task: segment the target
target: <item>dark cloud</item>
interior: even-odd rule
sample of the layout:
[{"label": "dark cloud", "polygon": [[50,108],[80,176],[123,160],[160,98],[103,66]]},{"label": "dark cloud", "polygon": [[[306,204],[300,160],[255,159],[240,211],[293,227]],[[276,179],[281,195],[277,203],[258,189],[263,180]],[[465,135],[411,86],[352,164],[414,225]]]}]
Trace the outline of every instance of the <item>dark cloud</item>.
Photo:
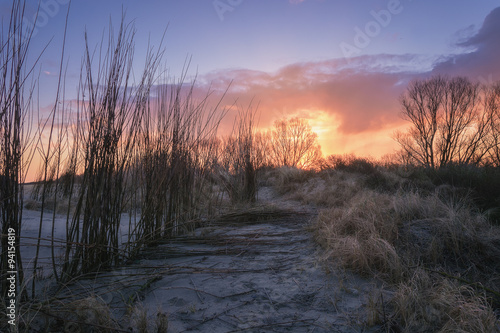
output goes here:
[{"label": "dark cloud", "polygon": [[474,80],[479,80],[483,81],[487,79],[496,81],[500,80],[500,6],[491,12],[485,19],[482,26],[476,34],[456,44],[457,46],[465,48],[468,52],[460,54],[447,57],[436,64],[433,73],[443,73],[451,75],[460,75],[467,76]]},{"label": "dark cloud", "polygon": [[499,51],[500,41],[499,37],[500,29],[500,6],[491,12],[485,19],[483,25],[477,34],[469,39],[461,43],[463,47],[464,46],[477,46],[479,50],[492,50]]}]

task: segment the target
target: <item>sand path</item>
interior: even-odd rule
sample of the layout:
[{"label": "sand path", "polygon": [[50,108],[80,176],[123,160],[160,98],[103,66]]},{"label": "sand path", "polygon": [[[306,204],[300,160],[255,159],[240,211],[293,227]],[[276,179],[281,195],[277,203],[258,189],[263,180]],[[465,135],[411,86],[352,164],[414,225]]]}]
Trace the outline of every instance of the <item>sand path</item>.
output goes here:
[{"label": "sand path", "polygon": [[260,206],[241,214],[228,214],[207,227],[200,229],[193,235],[184,236],[160,245],[142,253],[138,263],[145,267],[156,267],[158,278],[141,298],[144,305],[151,309],[159,309],[168,315],[169,329],[173,332],[195,331],[206,332],[349,332],[361,330],[356,325],[365,309],[366,296],[373,285],[357,278],[325,273],[324,268],[317,262],[315,253],[317,248],[306,228],[315,211],[287,202],[273,201],[272,205]]},{"label": "sand path", "polygon": [[[315,211],[291,202],[266,200],[266,204],[262,203],[247,211],[225,215],[210,225],[199,229],[194,233],[163,242],[142,252],[130,265],[110,272],[104,272],[70,286],[58,296],[77,298],[94,295],[109,305],[121,326],[126,330],[131,314],[125,303],[144,309],[148,312],[150,329],[154,332],[154,317],[159,313],[167,315],[169,332],[353,332],[366,331],[359,325],[365,315],[368,296],[373,288],[373,283],[344,272],[326,273],[323,265],[317,262],[317,246],[306,228]],[[265,200],[268,195],[260,193]]]}]

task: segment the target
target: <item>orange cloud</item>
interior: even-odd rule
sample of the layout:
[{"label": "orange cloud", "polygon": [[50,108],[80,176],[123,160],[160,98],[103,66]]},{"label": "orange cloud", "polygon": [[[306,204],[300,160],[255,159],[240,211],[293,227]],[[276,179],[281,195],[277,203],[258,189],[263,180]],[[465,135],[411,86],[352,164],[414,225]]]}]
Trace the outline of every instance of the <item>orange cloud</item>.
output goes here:
[{"label": "orange cloud", "polygon": [[[439,58],[412,54],[398,55],[383,54],[357,57],[349,59],[333,59],[321,61],[296,63],[284,67],[273,73],[243,69],[230,69],[215,71],[199,77],[194,87],[194,98],[203,101],[209,89],[213,92],[207,104],[208,108],[215,108],[221,97],[219,108],[226,107],[227,115],[220,124],[220,134],[230,134],[237,111],[251,106],[258,109],[258,127],[270,128],[274,121],[281,118],[298,116],[307,119],[316,132],[325,155],[331,154],[354,153],[361,156],[369,155],[379,157],[397,149],[397,145],[392,139],[393,132],[408,125],[399,116],[400,109],[399,98],[411,80],[428,77],[437,73],[467,76],[474,80],[490,82],[500,80],[500,68],[498,61],[500,54],[500,40],[497,36],[500,28],[500,7],[489,14],[481,28],[474,35],[461,39],[457,45],[468,48],[467,52]],[[152,88],[152,99],[157,93],[158,85]],[[186,92],[192,87],[187,84],[182,87]],[[228,87],[227,93],[221,98]]]},{"label": "orange cloud", "polygon": [[[197,88],[203,90],[211,83],[211,87],[217,91],[224,91],[232,81],[230,89],[224,99],[226,106],[236,102],[244,108],[252,101],[259,101],[260,119],[260,126],[269,128],[276,119],[295,116],[306,118],[317,132],[325,154],[338,153],[354,153],[358,155],[371,155],[375,157],[392,152],[398,147],[391,138],[395,130],[407,125],[399,116],[400,109],[399,98],[411,80],[425,78],[438,73],[445,73],[452,76],[462,75],[483,83],[490,83],[500,80],[500,67],[498,61],[500,54],[500,40],[497,35],[500,28],[500,8],[496,8],[487,16],[482,26],[475,35],[463,39],[456,45],[469,48],[462,53],[439,57],[416,55],[390,55],[386,54],[356,57],[348,59],[335,59],[313,62],[305,62],[288,65],[273,73],[241,69],[220,70],[203,76],[202,81]],[[225,121],[222,125],[222,131],[231,125],[233,121]],[[233,110],[229,114],[229,118],[237,112]]]},{"label": "orange cloud", "polygon": [[[426,59],[416,56],[391,56],[385,55],[374,57],[360,57],[349,62],[342,60],[333,60],[318,62],[297,63],[284,67],[274,74],[242,69],[217,71],[204,76],[201,80],[206,84],[197,86],[202,92],[211,82],[211,87],[217,91],[223,91],[229,83],[233,82],[224,100],[227,106],[235,102],[242,107],[246,107],[253,100],[254,106],[258,101],[260,114],[259,126],[268,128],[278,118],[298,116],[306,118],[317,132],[325,154],[354,152],[360,155],[370,154],[378,156],[391,152],[394,148],[391,137],[393,130],[402,124],[399,114],[399,97],[406,87],[406,83],[411,72],[397,72],[394,67],[398,64],[423,63]],[[223,123],[222,131],[233,122]],[[228,115],[230,120],[235,111],[231,111]]]}]

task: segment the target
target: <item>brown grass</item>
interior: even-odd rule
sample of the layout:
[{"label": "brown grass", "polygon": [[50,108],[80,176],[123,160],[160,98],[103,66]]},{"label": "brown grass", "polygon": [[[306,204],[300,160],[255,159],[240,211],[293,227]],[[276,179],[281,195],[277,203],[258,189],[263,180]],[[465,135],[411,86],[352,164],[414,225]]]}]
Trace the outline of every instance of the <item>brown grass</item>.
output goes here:
[{"label": "brown grass", "polygon": [[148,316],[148,309],[139,303],[131,310],[131,321],[129,329],[131,332],[144,333],[153,332],[162,333],[166,333],[168,330],[168,317],[159,308],[157,311],[154,319]]},{"label": "brown grass", "polygon": [[485,239],[478,236],[483,231],[491,228],[485,216],[474,209],[466,198],[454,198],[447,194],[443,194],[444,190],[439,188],[431,195],[425,197],[414,192],[402,193],[394,197],[394,208],[396,212],[404,222],[404,236],[406,243],[401,245],[413,251],[415,261],[423,260],[431,264],[443,264],[443,259],[453,257],[453,261],[468,260],[462,256],[466,253],[471,255],[478,252],[485,243]]},{"label": "brown grass", "polygon": [[393,300],[394,308],[394,319],[404,332],[429,332],[433,331],[446,332],[495,332],[496,317],[484,295],[480,295],[469,286],[460,285],[447,279],[434,279],[425,270],[417,269],[409,280],[399,285]]},{"label": "brown grass", "polygon": [[267,172],[261,177],[267,180],[267,185],[271,185],[275,189],[278,194],[283,195],[290,199],[299,201],[305,204],[321,207],[331,207],[343,205],[351,198],[363,188],[362,181],[359,177],[346,172],[338,171],[325,171],[317,172],[310,170],[304,170],[296,168],[286,167],[281,167]]},{"label": "brown grass", "polygon": [[383,312],[373,310],[365,322],[375,325],[380,324],[407,332],[497,332],[500,326],[490,302],[498,295],[498,265],[491,256],[500,253],[499,230],[491,225],[486,216],[475,209],[465,192],[449,186],[438,187],[432,192],[405,188],[405,182],[386,175],[384,177],[402,185],[398,190],[382,192],[368,188],[365,175],[333,170],[309,178],[297,192],[296,197],[307,203],[320,203],[328,207],[321,210],[311,226],[316,240],[323,249],[323,257],[328,265],[335,264],[366,276],[377,276],[388,282],[394,292],[394,299],[370,305],[391,308],[389,319],[372,316]]},{"label": "brown grass", "polygon": [[391,196],[369,191],[365,191],[357,194],[343,206],[322,210],[314,224],[316,240],[325,248],[329,258],[339,262],[343,266],[364,274],[382,273],[392,280],[401,275],[402,271],[401,261],[393,245],[398,236],[398,228],[399,222],[394,213],[393,214]]},{"label": "brown grass", "polygon": [[160,308],[155,311],[151,311],[141,303],[136,304],[130,308],[130,312],[119,321],[114,318],[113,309],[98,296],[93,295],[85,298],[71,300],[64,298],[43,303],[32,302],[23,304],[18,325],[19,332],[50,332],[87,333],[96,332],[105,333],[128,332],[146,333],[151,332],[166,333],[168,330],[168,315],[163,312]]},{"label": "brown grass", "polygon": [[[67,320],[65,324],[65,330],[69,332],[83,332],[88,330],[92,331],[100,327],[99,332],[112,332],[112,328],[116,326],[112,319],[110,310],[108,306],[96,297],[89,297],[83,299],[74,301],[66,305],[66,309],[64,312],[64,316]],[[102,327],[110,328],[106,329]]]}]

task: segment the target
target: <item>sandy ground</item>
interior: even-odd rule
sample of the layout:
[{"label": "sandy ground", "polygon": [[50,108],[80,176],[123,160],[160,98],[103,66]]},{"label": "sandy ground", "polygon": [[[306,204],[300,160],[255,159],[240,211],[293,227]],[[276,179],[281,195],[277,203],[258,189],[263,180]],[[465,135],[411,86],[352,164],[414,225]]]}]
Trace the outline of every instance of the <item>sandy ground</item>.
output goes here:
[{"label": "sandy ground", "polygon": [[[205,233],[203,229],[197,236],[191,236],[160,246],[155,255],[145,256],[140,263],[148,266],[155,265],[159,259],[163,259],[162,264],[172,270],[156,282],[141,301],[150,308],[159,307],[169,317],[169,327],[174,332],[192,331],[209,332],[230,332],[234,331],[277,332],[291,331],[302,332],[321,332],[352,331],[353,324],[363,311],[363,287],[371,287],[367,284],[339,283],[339,278],[327,275],[314,258],[315,248],[308,233],[303,228],[308,216],[297,213],[295,217],[245,225],[219,226]],[[164,253],[176,253],[173,258],[160,258]]]},{"label": "sandy ground", "polygon": [[[248,215],[229,214],[192,234],[183,236],[148,249],[127,266],[117,270],[97,274],[67,286],[55,296],[66,301],[94,297],[110,306],[113,316],[124,330],[131,326],[139,308],[147,313],[150,331],[155,331],[154,322],[158,314],[167,316],[169,332],[358,332],[367,330],[363,327],[374,282],[340,271],[327,273],[322,264],[317,261],[317,248],[306,228],[315,211],[289,201],[272,200],[273,195],[269,188],[264,188],[259,194],[259,204]],[[33,321],[33,326],[51,327],[57,323],[55,318],[40,318]],[[94,320],[87,315],[78,319],[88,322]]]}]

